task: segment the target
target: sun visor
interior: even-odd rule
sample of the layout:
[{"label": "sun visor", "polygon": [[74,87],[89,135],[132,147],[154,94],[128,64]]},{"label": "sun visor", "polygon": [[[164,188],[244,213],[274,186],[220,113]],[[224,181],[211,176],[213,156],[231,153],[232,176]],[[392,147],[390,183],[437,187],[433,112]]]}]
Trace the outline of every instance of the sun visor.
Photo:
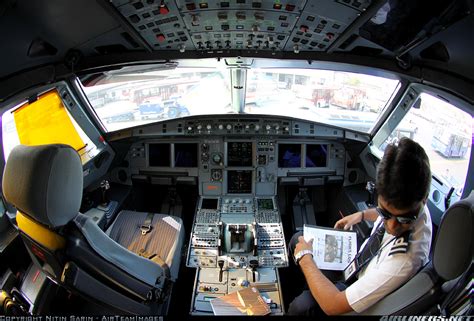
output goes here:
[{"label": "sun visor", "polygon": [[68,113],[59,96],[58,91],[52,90],[39,96],[37,100],[31,103],[25,104],[13,112],[14,119],[18,134],[19,140],[21,144],[31,146],[49,144],[66,144],[72,146],[77,152],[86,146],[83,140],[74,126]]}]

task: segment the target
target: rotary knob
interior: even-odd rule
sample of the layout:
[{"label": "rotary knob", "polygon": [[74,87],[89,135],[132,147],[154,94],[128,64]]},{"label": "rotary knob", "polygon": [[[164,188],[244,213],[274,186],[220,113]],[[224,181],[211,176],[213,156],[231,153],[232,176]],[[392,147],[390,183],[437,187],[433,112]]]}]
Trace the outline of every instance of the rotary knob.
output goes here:
[{"label": "rotary knob", "polygon": [[223,130],[224,128],[225,127],[221,124],[219,124],[218,127],[219,130]]},{"label": "rotary knob", "polygon": [[266,127],[266,130],[270,130],[271,129],[271,125],[266,125],[265,129]]},{"label": "rotary knob", "polygon": [[212,125],[210,124],[209,123],[206,127],[207,130],[211,130],[212,129]]},{"label": "rotary knob", "polygon": [[220,164],[222,160],[222,159],[221,155],[216,153],[217,154],[213,154],[212,157],[212,161],[216,164]]},{"label": "rotary knob", "polygon": [[255,125],[255,129],[257,132],[260,128],[260,127],[257,123],[257,125]]},{"label": "rotary knob", "polygon": [[201,130],[202,129],[202,125],[199,124],[197,127],[198,130]]},{"label": "rotary knob", "polygon": [[232,125],[230,124],[229,123],[226,127],[227,130],[231,130],[232,129]]}]

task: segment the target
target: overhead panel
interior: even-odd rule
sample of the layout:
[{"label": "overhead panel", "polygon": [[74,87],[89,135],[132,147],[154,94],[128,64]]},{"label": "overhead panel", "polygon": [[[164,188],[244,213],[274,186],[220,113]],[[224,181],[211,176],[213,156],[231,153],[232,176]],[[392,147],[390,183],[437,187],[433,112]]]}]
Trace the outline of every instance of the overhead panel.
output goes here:
[{"label": "overhead panel", "polygon": [[269,50],[279,51],[283,50],[290,34],[297,22],[298,17],[306,1],[291,1],[284,5],[276,5],[271,1],[209,1],[207,9],[201,9],[202,2],[195,6],[190,2],[186,2],[184,17],[186,24],[191,31],[192,37],[197,49],[207,50],[238,49]]},{"label": "overhead panel", "polygon": [[315,51],[325,51],[344,31],[360,14],[360,11],[365,9],[370,3],[367,1],[363,3],[358,1],[359,8],[354,8],[353,1],[338,1],[314,0],[307,3],[304,10],[301,14],[300,18],[290,37],[290,41],[285,48],[285,51],[304,51],[308,50]]},{"label": "overhead panel", "polygon": [[222,1],[215,0],[203,1],[186,0],[174,1],[141,0],[137,1],[113,0],[112,4],[116,7],[123,17],[154,50],[181,50],[222,51],[229,50],[280,51],[325,51],[366,8],[371,4],[371,0],[325,0],[255,1],[244,0]]},{"label": "overhead panel", "polygon": [[189,32],[186,28],[180,12],[174,1],[139,1],[115,0],[112,3],[147,43],[155,50],[181,50],[184,48],[190,48],[194,47],[189,36]]}]

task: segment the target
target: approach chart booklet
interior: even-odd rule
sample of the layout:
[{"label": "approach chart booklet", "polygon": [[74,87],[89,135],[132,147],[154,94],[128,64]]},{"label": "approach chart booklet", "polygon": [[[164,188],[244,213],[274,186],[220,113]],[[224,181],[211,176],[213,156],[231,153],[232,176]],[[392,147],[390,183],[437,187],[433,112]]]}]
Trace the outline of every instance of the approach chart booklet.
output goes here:
[{"label": "approach chart booklet", "polygon": [[303,235],[306,242],[313,238],[313,258],[319,269],[330,270],[344,270],[354,258],[357,253],[357,235],[355,232],[322,227],[304,224]]},{"label": "approach chart booklet", "polygon": [[212,300],[210,302],[212,308],[215,315],[249,315],[253,316],[269,314],[271,311],[267,304],[260,294],[256,287],[248,287],[243,289]]}]

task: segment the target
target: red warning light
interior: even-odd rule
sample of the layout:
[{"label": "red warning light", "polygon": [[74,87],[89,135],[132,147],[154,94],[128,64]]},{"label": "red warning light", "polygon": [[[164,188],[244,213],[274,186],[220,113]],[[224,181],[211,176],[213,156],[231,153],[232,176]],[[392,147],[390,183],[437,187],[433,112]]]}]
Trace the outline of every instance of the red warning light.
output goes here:
[{"label": "red warning light", "polygon": [[165,36],[163,34],[159,34],[155,36],[157,37],[155,38],[159,41],[157,42],[163,42],[165,40]]},{"label": "red warning light", "polygon": [[285,8],[285,10],[290,11],[294,11],[295,7],[295,5],[287,4]]},{"label": "red warning light", "polygon": [[300,31],[305,33],[308,32],[309,28],[309,27],[305,25],[301,25],[300,27]]},{"label": "red warning light", "polygon": [[160,14],[164,15],[168,14],[170,10],[168,8],[166,5],[162,5],[164,6],[160,6],[159,10]]},{"label": "red warning light", "polygon": [[279,10],[283,7],[282,6],[280,3],[275,3],[273,6],[274,9]]}]

